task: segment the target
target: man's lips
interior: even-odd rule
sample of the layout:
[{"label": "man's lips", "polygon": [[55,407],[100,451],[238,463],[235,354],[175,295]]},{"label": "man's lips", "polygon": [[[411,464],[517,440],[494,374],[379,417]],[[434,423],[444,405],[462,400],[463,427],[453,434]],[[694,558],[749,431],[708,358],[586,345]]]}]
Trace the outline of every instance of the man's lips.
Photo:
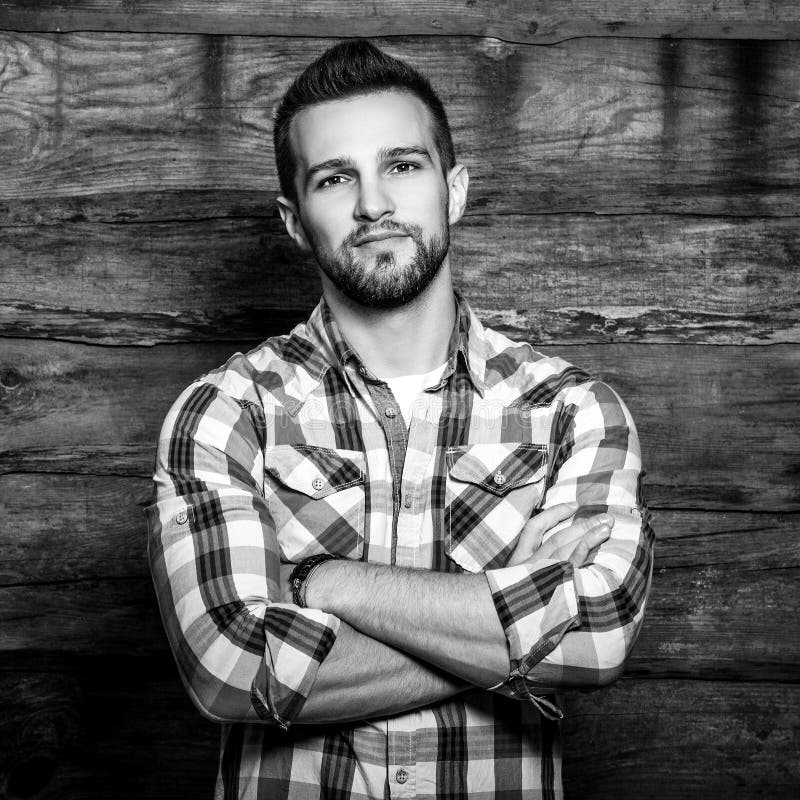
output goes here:
[{"label": "man's lips", "polygon": [[403,238],[407,236],[405,233],[397,231],[381,231],[362,236],[356,239],[354,246],[359,247],[366,244],[382,241],[392,238]]}]

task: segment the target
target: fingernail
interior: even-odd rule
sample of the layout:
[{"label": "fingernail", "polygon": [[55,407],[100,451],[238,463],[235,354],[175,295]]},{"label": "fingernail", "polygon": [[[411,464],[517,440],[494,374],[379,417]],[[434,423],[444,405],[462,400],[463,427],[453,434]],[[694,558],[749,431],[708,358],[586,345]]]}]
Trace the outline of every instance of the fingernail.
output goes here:
[{"label": "fingernail", "polygon": [[597,532],[602,535],[609,535],[611,530],[610,526],[606,524],[602,524],[596,528]]}]

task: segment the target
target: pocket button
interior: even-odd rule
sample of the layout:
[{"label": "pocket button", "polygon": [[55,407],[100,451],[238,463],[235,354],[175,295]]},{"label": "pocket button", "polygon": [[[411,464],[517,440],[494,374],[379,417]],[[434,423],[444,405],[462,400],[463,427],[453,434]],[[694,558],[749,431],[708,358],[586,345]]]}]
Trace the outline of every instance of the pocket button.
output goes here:
[{"label": "pocket button", "polygon": [[312,482],[312,486],[315,491],[319,491],[325,486],[325,482],[322,478],[318,476]]},{"label": "pocket button", "polygon": [[494,473],[493,477],[493,481],[495,485],[500,486],[504,485],[506,481],[506,477],[499,470]]}]

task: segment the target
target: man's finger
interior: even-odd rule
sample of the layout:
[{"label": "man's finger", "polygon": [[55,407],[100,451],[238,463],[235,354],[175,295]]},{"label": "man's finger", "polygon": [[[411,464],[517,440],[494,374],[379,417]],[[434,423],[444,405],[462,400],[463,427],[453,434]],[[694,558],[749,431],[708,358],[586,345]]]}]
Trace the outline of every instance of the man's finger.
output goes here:
[{"label": "man's finger", "polygon": [[544,509],[537,514],[528,521],[523,529],[523,533],[527,531],[534,531],[542,536],[548,531],[560,523],[574,515],[579,506],[578,502],[569,502],[557,504],[549,508]]},{"label": "man's finger", "polygon": [[572,552],[565,549],[573,544],[595,527],[604,524],[613,527],[615,519],[610,514],[604,513],[576,521],[568,527],[561,530],[554,534],[543,543],[539,554],[543,557],[548,557],[559,551]]},{"label": "man's finger", "polygon": [[577,544],[568,559],[574,566],[579,567],[584,564],[588,556],[589,548],[584,539],[581,539]]},{"label": "man's finger", "polygon": [[541,545],[551,551],[557,550],[575,541],[584,535],[595,525],[607,521],[596,517],[592,517],[574,522],[568,527],[564,528],[547,538],[547,541]]},{"label": "man's finger", "polygon": [[541,546],[544,535],[554,526],[572,516],[579,507],[578,503],[561,503],[542,511],[527,522],[522,531],[512,554],[507,562],[507,566],[513,566],[528,560]]},{"label": "man's finger", "polygon": [[567,560],[579,567],[584,565],[588,560],[590,552],[600,545],[610,537],[611,527],[606,522],[593,528],[582,537],[568,556]]}]

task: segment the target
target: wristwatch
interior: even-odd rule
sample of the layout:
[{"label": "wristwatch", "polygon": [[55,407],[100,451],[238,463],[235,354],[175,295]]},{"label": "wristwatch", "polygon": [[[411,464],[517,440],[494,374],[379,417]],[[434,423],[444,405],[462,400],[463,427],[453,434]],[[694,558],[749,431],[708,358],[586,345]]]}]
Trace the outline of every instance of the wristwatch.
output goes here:
[{"label": "wristwatch", "polygon": [[292,590],[292,597],[294,604],[302,608],[306,608],[305,597],[305,585],[314,569],[326,561],[340,559],[343,557],[337,555],[326,553],[312,555],[296,565],[290,576],[290,582]]}]

